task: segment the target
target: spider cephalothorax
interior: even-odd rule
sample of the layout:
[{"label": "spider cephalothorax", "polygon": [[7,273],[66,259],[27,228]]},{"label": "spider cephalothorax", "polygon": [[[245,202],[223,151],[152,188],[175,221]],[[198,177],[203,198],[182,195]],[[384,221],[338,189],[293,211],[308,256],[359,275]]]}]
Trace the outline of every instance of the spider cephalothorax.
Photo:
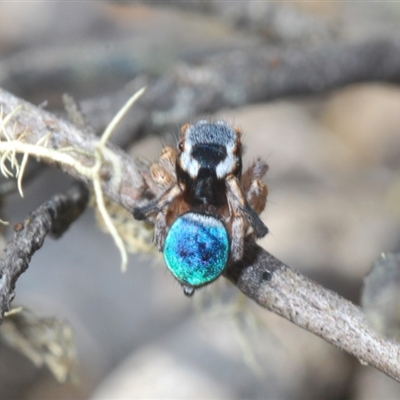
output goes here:
[{"label": "spider cephalothorax", "polygon": [[268,168],[267,164],[259,159],[242,175],[242,155],[241,132],[221,121],[216,122],[200,121],[194,125],[183,125],[177,151],[171,147],[164,148],[158,161],[152,165],[150,171],[152,179],[158,188],[155,199],[142,207],[138,207],[133,210],[134,217],[139,220],[149,218],[155,222],[155,243],[160,251],[163,251],[168,268],[184,287],[186,294],[192,294],[194,288],[202,286],[217,278],[223,271],[229,259],[236,262],[243,257],[244,239],[250,227],[255,238],[264,237],[269,231],[258,215],[264,210],[267,194],[267,186],[261,180]]},{"label": "spider cephalothorax", "polygon": [[220,207],[226,205],[227,201],[226,196],[226,191],[225,178],[229,175],[240,177],[242,171],[240,132],[234,130],[222,122],[212,124],[205,121],[199,121],[196,125],[183,125],[181,138],[178,145],[180,152],[177,157],[176,168],[176,172],[178,181],[185,185],[185,200],[193,206],[202,205]]}]

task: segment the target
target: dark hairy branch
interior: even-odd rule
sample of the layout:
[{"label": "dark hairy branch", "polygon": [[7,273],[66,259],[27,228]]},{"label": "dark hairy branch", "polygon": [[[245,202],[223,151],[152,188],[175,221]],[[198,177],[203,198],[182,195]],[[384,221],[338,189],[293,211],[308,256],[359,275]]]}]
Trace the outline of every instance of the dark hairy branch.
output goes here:
[{"label": "dark hairy branch", "polygon": [[16,282],[20,275],[28,268],[31,258],[36,251],[42,247],[45,238],[49,233],[58,238],[69,228],[70,224],[78,218],[84,210],[89,199],[88,190],[84,184],[81,183],[73,185],[65,194],[59,194],[44,203],[34,211],[21,223],[16,224],[14,227],[15,234],[13,239],[7,243],[6,247],[0,260],[0,323],[1,323],[5,312],[9,311],[11,302],[15,295],[14,291]]},{"label": "dark hairy branch", "polygon": [[[335,293],[322,287],[284,264],[253,243],[248,243],[244,260],[229,267],[225,274],[244,293],[259,304],[317,335],[332,344],[354,355],[362,362],[373,366],[400,382],[400,346],[380,336],[369,327],[360,309]],[[45,133],[42,121],[50,118],[57,128],[53,132],[54,139],[48,145],[59,147],[61,143],[80,145],[86,149],[92,148],[96,140],[54,116],[19,99],[4,91],[0,91],[0,106],[9,112],[18,104],[24,104],[24,110],[14,117],[18,124],[28,126],[36,139]],[[119,186],[110,185],[106,174],[102,184],[105,195],[130,211],[146,192],[139,190],[140,184],[129,182],[140,176],[143,188],[146,181],[146,168],[137,163],[119,150],[109,147],[109,151],[113,154],[113,158],[119,159],[122,166],[122,173],[126,173]],[[36,249],[43,242],[36,233],[26,238],[28,248],[23,252],[10,248],[7,250],[17,258],[18,264],[0,263],[3,276],[1,282],[1,301],[0,305],[2,313],[7,309],[11,300],[15,281],[27,266],[32,249]],[[81,176],[75,171],[72,175],[86,182],[86,178]],[[16,272],[5,273],[5,268],[16,268]],[[24,229],[32,226],[33,222],[25,223]],[[7,132],[12,137],[12,128]],[[133,195],[128,201],[129,192]],[[69,169],[64,170],[71,173]]]}]

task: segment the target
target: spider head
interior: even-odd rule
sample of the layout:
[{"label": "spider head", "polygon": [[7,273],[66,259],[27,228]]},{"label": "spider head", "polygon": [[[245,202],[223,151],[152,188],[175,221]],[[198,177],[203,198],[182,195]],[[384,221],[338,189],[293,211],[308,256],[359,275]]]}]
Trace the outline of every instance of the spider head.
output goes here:
[{"label": "spider head", "polygon": [[181,137],[178,146],[180,153],[177,160],[179,169],[190,176],[192,180],[200,179],[201,177],[212,176],[219,180],[223,180],[227,176],[232,174],[239,177],[242,169],[242,147],[240,138],[241,134],[239,130],[231,127],[224,122],[220,121],[213,123],[202,120],[193,125],[188,124],[183,126],[181,132]]}]

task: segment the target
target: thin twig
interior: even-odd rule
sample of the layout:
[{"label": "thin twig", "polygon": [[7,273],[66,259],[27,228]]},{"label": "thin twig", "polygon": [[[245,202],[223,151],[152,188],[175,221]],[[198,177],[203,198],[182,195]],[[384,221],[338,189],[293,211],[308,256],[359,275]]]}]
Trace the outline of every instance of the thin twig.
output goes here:
[{"label": "thin twig", "polygon": [[[296,95],[305,95],[322,93],[354,83],[376,81],[396,83],[400,81],[400,38],[394,37],[355,42],[336,42],[315,46],[299,46],[295,48],[282,48],[270,46],[261,47],[257,45],[249,48],[223,52],[203,58],[202,62],[194,64],[181,63],[175,67],[171,73],[148,85],[147,91],[123,122],[129,127],[130,139],[144,132],[166,132],[200,115],[207,113],[214,113],[223,108],[235,107]],[[85,101],[81,102],[82,110],[96,129],[103,128],[131,94],[123,91],[107,96],[108,111],[103,108],[105,98]]]},{"label": "thin twig", "polygon": [[192,0],[191,1],[169,0],[146,0],[141,2],[147,5],[152,5],[162,7],[172,7],[195,12],[202,12],[217,17],[235,27],[252,32],[256,33],[269,40],[273,40],[283,42],[305,42],[329,40],[334,36],[335,30],[332,22],[330,27],[327,21],[314,17],[311,13],[303,12],[300,9],[289,2],[249,1]]},{"label": "thin twig", "polygon": [[400,382],[400,345],[381,336],[369,326],[361,309],[343,298],[336,293],[325,288],[294,270],[277,259],[254,243],[246,243],[245,258],[239,263],[230,266],[225,273],[226,277],[232,281],[243,293],[263,307],[285,318],[299,326],[313,333],[339,348],[358,358],[362,364],[373,366],[394,379]]},{"label": "thin twig", "polygon": [[[90,169],[94,162],[96,147],[100,141],[98,137],[80,129],[58,117],[17,97],[6,91],[0,89],[0,106],[3,110],[4,115],[7,115],[17,108],[22,107],[14,116],[5,128],[9,140],[20,140],[19,134],[29,127],[29,134],[25,133],[20,145],[24,147],[24,153],[32,144],[32,153],[40,151],[44,161],[55,166],[55,162],[50,159],[46,159],[46,154],[51,153],[60,163],[56,165],[70,175],[86,183],[90,183],[88,178],[74,167],[78,163]],[[148,170],[145,166],[134,161],[128,154],[108,143],[104,148],[104,158],[101,171],[102,181],[102,189],[106,197],[128,209],[132,209],[147,187],[146,181],[150,182]],[[50,135],[46,148],[38,149],[37,144],[41,139]],[[75,149],[73,158],[66,152],[61,152],[67,148],[70,152]],[[16,144],[8,145],[6,140],[2,145],[14,149]],[[118,171],[114,168],[118,160]],[[17,129],[11,129],[15,122]],[[113,179],[117,173],[119,179]],[[58,151],[55,157],[54,150]],[[114,183],[118,181],[118,186]]]},{"label": "thin twig", "polygon": [[13,240],[9,241],[7,244],[0,262],[0,322],[1,324],[4,313],[10,309],[10,304],[15,295],[14,289],[17,280],[22,273],[26,271],[32,256],[43,244],[45,237],[50,233],[56,237],[60,237],[68,228],[81,214],[84,210],[88,201],[88,189],[81,183],[75,185],[64,194],[55,195],[54,197],[40,206],[27,217],[23,223],[16,224],[14,228],[15,232]]},{"label": "thin twig", "polygon": [[[261,305],[319,336],[327,341],[357,357],[361,362],[370,364],[400,382],[400,347],[375,333],[368,325],[360,309],[335,293],[324,288],[293,270],[251,242],[246,249],[246,256],[242,262],[231,266],[225,274],[233,282],[249,297]],[[0,90],[0,106],[9,112],[19,104],[23,104],[23,110],[14,116],[24,128],[28,126],[32,136],[36,139],[45,133],[46,127],[43,121],[49,119],[57,126],[48,145],[48,149],[60,147],[60,143],[66,143],[75,147],[79,146],[88,151],[96,146],[96,138],[83,133],[47,112],[26,103],[5,92]],[[15,282],[18,277],[26,268],[33,250],[37,249],[42,243],[44,236],[39,234],[44,227],[34,225],[35,220],[31,215],[30,222],[26,224],[25,229],[32,228],[31,236],[24,242],[27,248],[23,253],[9,245],[0,264],[0,271],[12,268],[9,273],[3,273],[0,283],[0,312],[8,311],[9,303],[12,299]],[[119,150],[109,147],[108,151],[110,158],[119,159],[122,167],[121,186],[108,185],[106,180],[102,182],[105,195],[129,210],[140,201],[145,192],[139,190],[129,181],[138,175],[142,183],[146,168],[137,163]],[[74,170],[71,174],[85,181],[84,177]],[[15,263],[5,262],[6,258],[17,257]],[[65,167],[66,173],[71,171]],[[11,137],[12,131],[7,132]]]}]

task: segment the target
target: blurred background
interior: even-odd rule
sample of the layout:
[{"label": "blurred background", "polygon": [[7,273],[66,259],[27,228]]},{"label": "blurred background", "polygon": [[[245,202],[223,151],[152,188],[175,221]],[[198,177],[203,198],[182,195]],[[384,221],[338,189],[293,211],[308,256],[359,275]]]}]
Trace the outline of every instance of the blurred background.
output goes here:
[{"label": "blurred background", "polygon": [[[127,398],[188,399],[400,399],[399,384],[303,330],[243,299],[224,278],[188,299],[167,271],[159,254],[131,254],[127,272],[121,274],[119,254],[110,236],[99,230],[92,207],[58,240],[47,239],[42,249],[34,255],[29,268],[18,281],[13,305],[24,305],[42,318],[55,316],[71,325],[76,350],[78,383],[59,384],[46,368],[35,368],[34,364],[4,342],[0,343],[0,399],[118,399]],[[270,167],[266,180],[270,191],[267,207],[262,216],[271,232],[260,244],[284,262],[359,305],[363,279],[382,252],[400,252],[400,91],[397,85],[379,82],[356,84],[310,96],[287,96],[232,108],[222,106],[199,115],[191,109],[168,119],[161,111],[153,118],[151,128],[141,118],[125,122],[114,140],[134,155],[153,161],[165,144],[174,144],[180,124],[200,118],[223,119],[244,130],[245,166],[257,156],[266,158]],[[124,101],[140,86],[164,85],[164,77],[173,77],[208,58],[230,51],[269,46],[288,50],[332,45],[338,42],[400,36],[400,4],[393,2],[274,2],[262,11],[269,24],[260,28],[242,22],[230,5],[211,13],[192,2],[149,6],[146,2],[0,2],[0,86],[33,103],[65,116],[61,95],[67,93],[80,103],[90,126],[99,133]],[[70,186],[72,179],[55,169],[39,168],[25,185],[25,199],[14,192],[2,198],[1,218],[14,225],[45,200]],[[4,241],[13,234],[7,230]]]}]

